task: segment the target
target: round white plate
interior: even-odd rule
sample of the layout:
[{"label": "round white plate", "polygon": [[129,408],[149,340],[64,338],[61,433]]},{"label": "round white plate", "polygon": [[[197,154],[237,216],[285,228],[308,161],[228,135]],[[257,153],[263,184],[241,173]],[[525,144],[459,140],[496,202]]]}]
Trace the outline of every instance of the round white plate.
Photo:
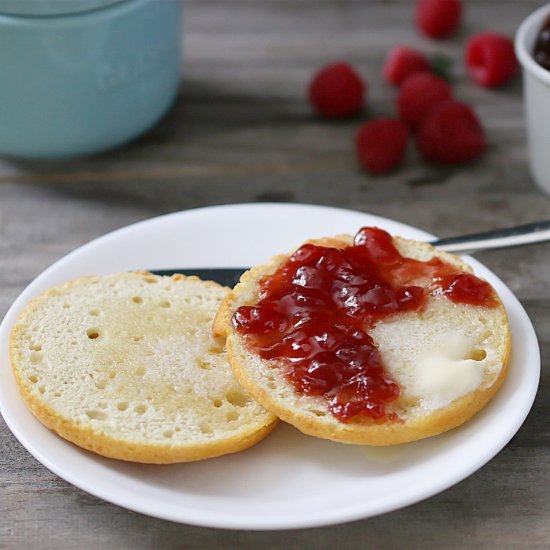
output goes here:
[{"label": "round white plate", "polygon": [[417,502],[450,487],[480,468],[505,446],[522,424],[534,400],[540,374],[540,358],[536,336],[525,311],[507,287],[492,273],[475,260],[470,261],[477,273],[492,283],[504,301],[510,320],[514,348],[509,375],[500,393],[481,413],[461,428],[424,441],[383,449],[349,446],[308,437],[286,425],[280,425],[267,439],[246,452],[195,463],[165,466],[140,465],[102,458],[71,445],[41,425],[28,411],[19,396],[9,365],[8,346],[9,331],[25,303],[48,287],[86,274],[104,274],[121,270],[185,267],[244,266],[262,262],[275,253],[288,251],[307,238],[354,232],[362,225],[375,225],[409,238],[430,239],[431,235],[403,224],[367,214],[333,208],[299,205],[256,204],[204,208],[173,214],[132,225],[91,242],[63,258],[37,277],[17,299],[0,326],[0,409],[7,424],[24,446],[45,466],[69,482],[91,494],[134,511],[178,522],[214,527],[250,529],[280,529],[319,526],[373,516]]}]

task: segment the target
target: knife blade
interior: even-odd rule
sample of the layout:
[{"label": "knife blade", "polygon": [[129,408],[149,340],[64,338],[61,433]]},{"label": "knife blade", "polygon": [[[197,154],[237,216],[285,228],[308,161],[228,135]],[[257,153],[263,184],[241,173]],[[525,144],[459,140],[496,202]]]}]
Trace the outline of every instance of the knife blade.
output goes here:
[{"label": "knife blade", "polygon": [[[432,245],[453,253],[472,253],[481,251],[521,246],[543,242],[550,240],[550,220],[506,228],[429,241]],[[160,275],[170,275],[178,273],[188,276],[195,275],[204,280],[212,280],[226,286],[234,287],[239,280],[241,275],[249,268],[245,267],[223,268],[212,267],[208,268],[198,267],[196,268],[176,268],[157,270],[152,270],[153,273]]]}]

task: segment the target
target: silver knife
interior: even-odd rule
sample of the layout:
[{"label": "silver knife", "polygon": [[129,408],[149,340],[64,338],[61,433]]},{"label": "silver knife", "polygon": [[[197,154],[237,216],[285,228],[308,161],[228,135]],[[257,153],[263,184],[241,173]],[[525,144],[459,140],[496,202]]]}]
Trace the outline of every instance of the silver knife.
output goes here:
[{"label": "silver knife", "polygon": [[[507,228],[430,241],[432,245],[446,251],[454,253],[467,254],[488,250],[516,247],[543,242],[550,240],[550,220]],[[152,270],[155,274],[164,275],[171,275],[175,273],[180,273],[186,275],[195,275],[204,280],[212,280],[224,285],[232,287],[238,282],[240,277],[248,268],[244,267],[224,268],[198,268],[175,268],[159,270]]]}]

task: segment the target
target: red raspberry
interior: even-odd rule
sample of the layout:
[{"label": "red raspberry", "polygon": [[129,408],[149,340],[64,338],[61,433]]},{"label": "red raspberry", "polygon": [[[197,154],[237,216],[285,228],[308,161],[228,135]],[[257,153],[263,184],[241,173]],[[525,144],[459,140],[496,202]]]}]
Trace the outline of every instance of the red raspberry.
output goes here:
[{"label": "red raspberry", "polygon": [[358,158],[362,167],[373,174],[382,174],[388,172],[401,162],[406,152],[408,137],[408,132],[407,128],[400,120],[394,119],[379,119],[363,124],[359,129],[356,136],[356,146]]},{"label": "red raspberry", "polygon": [[429,61],[422,53],[414,49],[404,46],[398,45],[391,50],[385,63],[383,69],[383,77],[389,82],[396,85],[400,85],[406,78],[417,72],[431,72],[431,67]]},{"label": "red raspberry", "polygon": [[486,87],[497,87],[507,82],[514,77],[518,70],[518,64],[514,49],[513,41],[507,36],[494,33],[481,33],[471,37],[467,42],[465,58],[466,64],[472,79],[479,84]]},{"label": "red raspberry", "polygon": [[466,104],[452,100],[447,100],[446,102],[439,104],[425,120],[418,131],[416,144],[419,151],[426,160],[444,164],[456,164],[469,161],[479,156],[485,151],[487,146],[483,129],[474,111]]},{"label": "red raspberry", "polygon": [[326,118],[339,118],[356,114],[363,106],[365,91],[366,87],[358,73],[346,62],[337,62],[328,65],[321,69],[314,77],[310,84],[309,91],[309,99],[317,113]]},{"label": "red raspberry", "polygon": [[397,99],[397,109],[402,120],[412,129],[416,129],[436,105],[452,97],[452,91],[450,86],[445,80],[428,73],[416,73],[405,80],[400,89]]},{"label": "red raspberry", "polygon": [[431,38],[441,39],[451,36],[459,27],[461,22],[462,12],[462,5],[460,0],[417,0],[416,7],[416,23],[419,29],[426,35]]}]

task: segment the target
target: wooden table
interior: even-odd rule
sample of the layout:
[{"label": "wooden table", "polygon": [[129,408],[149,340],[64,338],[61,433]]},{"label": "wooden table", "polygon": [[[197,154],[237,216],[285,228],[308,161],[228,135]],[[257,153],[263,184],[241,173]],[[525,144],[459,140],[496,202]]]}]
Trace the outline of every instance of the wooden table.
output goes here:
[{"label": "wooden table", "polygon": [[[76,247],[108,231],[162,213],[215,204],[263,201],[304,202],[352,208],[394,218],[443,236],[550,218],[550,200],[536,189],[528,173],[520,81],[494,93],[476,87],[465,78],[461,57],[466,34],[490,28],[512,34],[522,18],[544,2],[528,0],[470,0],[465,30],[452,41],[437,43],[420,38],[411,24],[411,0],[330,1],[326,0],[191,0],[186,3],[184,45],[186,57],[184,87],[173,109],[151,133],[122,149],[93,158],[56,162],[0,161],[0,311],[5,312],[24,287],[45,267]],[[550,544],[550,399],[550,380],[544,367],[539,396],[521,431],[499,455],[471,477],[439,495],[403,510],[345,525],[303,531],[261,532],[223,531],[175,524],[142,516],[94,498],[58,478],[28,454],[0,420],[0,548],[21,549],[118,548],[280,548],[548,548]],[[444,52],[456,59],[455,95],[473,104],[484,122],[491,145],[488,155],[472,165],[444,171],[422,164],[412,151],[404,167],[387,177],[372,178],[357,171],[352,140],[359,121],[326,124],[312,117],[303,93],[315,67],[339,57],[352,61],[369,80],[369,109],[378,115],[392,114],[395,91],[381,81],[380,67],[387,50],[396,42],[413,44],[430,52]],[[549,359],[550,315],[548,245],[481,254],[479,258],[504,279],[525,306],[539,335],[545,369]]]}]

